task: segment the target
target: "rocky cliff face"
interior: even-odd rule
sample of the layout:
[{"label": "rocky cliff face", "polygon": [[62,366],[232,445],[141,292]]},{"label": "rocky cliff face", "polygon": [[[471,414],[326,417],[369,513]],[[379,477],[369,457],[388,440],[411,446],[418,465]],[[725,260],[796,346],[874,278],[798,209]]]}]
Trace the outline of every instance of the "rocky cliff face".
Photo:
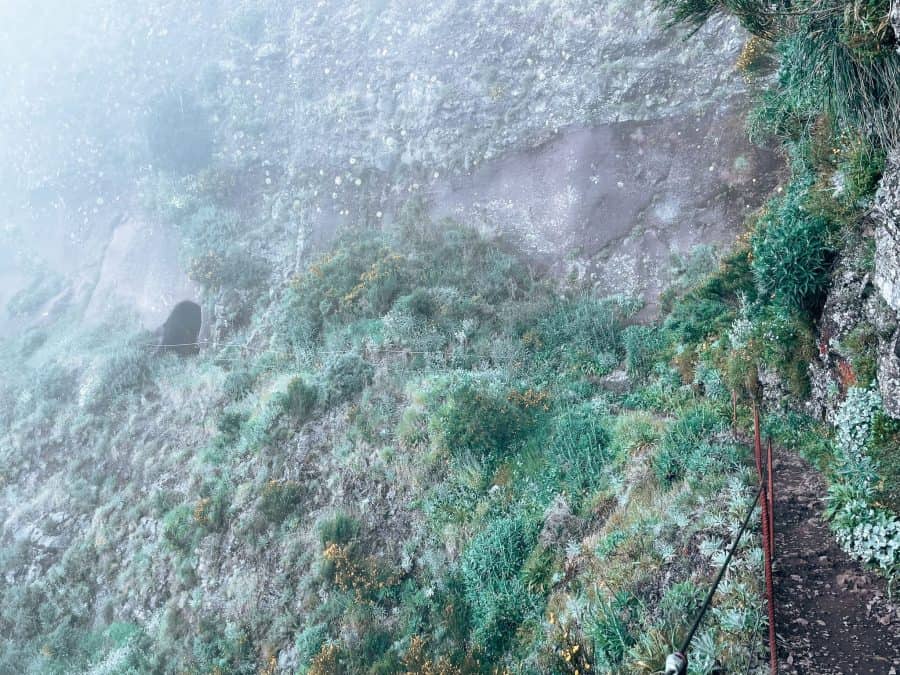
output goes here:
[{"label": "rocky cliff face", "polygon": [[[867,384],[868,375],[860,372],[860,350],[874,353],[874,362],[865,367],[872,377],[876,376],[885,411],[893,417],[900,418],[900,286],[900,156],[891,157],[880,183],[871,212],[862,233],[851,238],[845,246],[832,275],[832,285],[822,313],[819,329],[819,358],[810,364],[812,390],[807,406],[814,416],[832,422],[845,390],[850,385]],[[867,242],[874,242],[874,252],[867,249]]]},{"label": "rocky cliff face", "polygon": [[[896,154],[890,160],[877,194],[874,212],[876,221],[876,249],[874,282],[883,299],[894,313],[894,320],[900,312],[900,155]],[[894,418],[900,418],[900,332],[895,331],[888,336],[883,336],[879,342],[879,384],[885,408]]]},{"label": "rocky cliff face", "polygon": [[[155,161],[142,134],[148,111],[161,93],[199,81],[197,97],[216,130],[213,164],[245,176],[241,217],[247,228],[262,233],[254,245],[280,277],[291,272],[315,242],[345,224],[386,224],[409,199],[422,199],[435,217],[449,215],[488,230],[510,232],[540,261],[602,293],[624,291],[654,298],[667,281],[671,257],[701,243],[728,244],[773,184],[778,160],[747,142],[742,120],[748,105],[746,84],[733,67],[747,36],[735,22],[718,18],[687,43],[677,31],[661,32],[651,4],[578,0],[517,6],[494,2],[413,3],[399,0],[291,7],[272,1],[253,9],[206,3],[194,10],[163,2],[155,10],[121,9],[107,0],[92,0],[91,15],[109,17],[103,32],[82,15],[48,20],[48,36],[72,49],[41,50],[37,41],[3,47],[12,64],[0,77],[11,100],[0,111],[0,138],[9,148],[6,217],[13,259],[0,300],[5,302],[31,282],[27,268],[53,269],[68,287],[70,305],[88,307],[87,317],[116,304],[134,308],[149,329],[174,301],[198,295],[177,253],[178,228],[143,208],[152,193]],[[14,100],[36,98],[44,86],[54,89],[46,110],[20,115]],[[107,72],[109,81],[98,88],[75,82],[85,72]],[[10,335],[35,322],[4,318],[0,331]],[[123,154],[135,159],[126,172],[120,165]],[[59,120],[54,111],[73,111],[71,120]],[[120,264],[138,257],[144,264]],[[50,309],[42,304],[32,318]]]}]

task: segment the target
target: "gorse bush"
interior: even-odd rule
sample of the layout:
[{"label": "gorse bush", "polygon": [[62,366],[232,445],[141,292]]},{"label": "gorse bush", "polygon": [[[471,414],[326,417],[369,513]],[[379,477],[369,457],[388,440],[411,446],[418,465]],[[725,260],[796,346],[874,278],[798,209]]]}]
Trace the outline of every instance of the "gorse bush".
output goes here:
[{"label": "gorse bush", "polygon": [[530,414],[510,401],[508,395],[476,382],[464,381],[450,386],[443,402],[435,410],[430,423],[430,433],[440,446],[456,455],[466,452],[474,453],[487,459],[496,459],[511,450],[511,446],[520,438],[532,421]]},{"label": "gorse bush", "polygon": [[310,672],[311,663],[329,638],[328,626],[321,623],[306,626],[297,636],[295,642],[295,646],[299,663],[299,673],[306,675]]},{"label": "gorse bush", "polygon": [[298,314],[311,322],[316,336],[327,320],[344,320],[356,316],[381,316],[387,311],[405,285],[403,257],[385,247],[383,243],[368,236],[356,241],[343,243],[314,263],[292,282],[292,292],[288,297],[288,312]]},{"label": "gorse bush", "polygon": [[193,515],[193,509],[187,504],[175,507],[167,514],[163,520],[162,538],[173,548],[182,552],[189,552],[195,545],[200,533]]},{"label": "gorse bush", "polygon": [[355,354],[339,354],[326,364],[323,374],[323,379],[325,383],[325,396],[330,404],[343,402],[361,392],[370,382],[374,373],[374,367]]},{"label": "gorse bush", "polygon": [[269,521],[278,525],[292,515],[298,515],[303,504],[303,500],[306,492],[302,484],[294,481],[269,480],[261,491],[259,499],[259,510]]},{"label": "gorse bush", "polygon": [[323,550],[334,544],[339,546],[346,547],[355,541],[361,532],[361,523],[357,519],[341,512],[339,512],[319,523],[318,528],[318,538]]}]

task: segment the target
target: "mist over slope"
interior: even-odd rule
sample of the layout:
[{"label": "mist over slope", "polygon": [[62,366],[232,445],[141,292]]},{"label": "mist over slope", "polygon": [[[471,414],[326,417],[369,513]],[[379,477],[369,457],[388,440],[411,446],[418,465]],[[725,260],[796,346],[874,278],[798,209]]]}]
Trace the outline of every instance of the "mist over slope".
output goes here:
[{"label": "mist over slope", "polygon": [[[239,213],[245,240],[284,273],[298,269],[306,244],[326,239],[342,225],[388,222],[406,200],[426,199],[436,216],[452,213],[484,229],[517,233],[531,253],[560,271],[592,278],[606,290],[659,293],[672,252],[684,253],[697,243],[728,242],[747,209],[757,205],[767,178],[753,167],[772,163],[746,144],[739,117],[743,81],[731,70],[742,40],[734,25],[720,22],[688,44],[676,32],[660,33],[649,6],[618,3],[453,4],[347,3],[303,6],[157,3],[144,8],[100,1],[56,7],[50,3],[6,7],[0,138],[4,148],[4,302],[33,282],[32,270],[63,276],[73,305],[110,308],[120,301],[138,309],[149,328],[163,320],[164,308],[192,289],[185,275],[189,261],[173,264],[179,241],[177,214],[159,208],[163,184],[209,166],[229,174],[227,205]],[[152,262],[150,271],[102,257],[109,242],[126,240]],[[736,164],[719,162],[703,139],[708,135],[743,159]],[[28,322],[3,315],[9,331]],[[582,128],[597,129],[594,140],[577,135]],[[46,289],[33,303],[55,297]],[[543,177],[526,189],[528,176]]]},{"label": "mist over slope", "polygon": [[[664,29],[650,2],[261,2],[138,3],[88,0],[60,7],[49,1],[0,7],[0,366],[0,673],[490,673],[657,672],[683,632],[754,493],[754,474],[741,439],[755,402],[767,405],[768,432],[802,450],[835,477],[829,498],[843,546],[889,575],[895,563],[895,423],[888,375],[896,364],[896,318],[870,284],[892,287],[890,269],[873,270],[874,225],[865,220],[884,172],[880,213],[893,214],[886,145],[822,106],[833,100],[802,64],[818,33],[789,22],[763,45],[755,23],[714,15],[687,41],[684,29]],[[692,654],[695,672],[764,671],[761,552],[756,536],[745,538]],[[847,42],[854,64],[893,63],[894,36],[879,33],[874,42]],[[753,97],[761,97],[750,128],[784,153],[750,144],[744,122]],[[202,326],[179,326],[169,311],[184,300],[192,324],[199,306]],[[876,246],[891,246],[890,227],[881,223]],[[852,536],[866,526],[883,539]]]}]

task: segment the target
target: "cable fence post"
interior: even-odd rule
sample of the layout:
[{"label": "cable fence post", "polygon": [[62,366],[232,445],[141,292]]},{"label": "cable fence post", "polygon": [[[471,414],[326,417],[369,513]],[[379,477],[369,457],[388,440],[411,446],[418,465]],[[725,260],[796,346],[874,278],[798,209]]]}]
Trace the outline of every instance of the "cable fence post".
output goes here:
[{"label": "cable fence post", "polygon": [[768,480],[767,490],[769,501],[769,515],[770,551],[773,559],[775,554],[774,517],[775,513],[774,508],[774,478],[773,455],[773,445],[771,436],[768,437],[767,452]]},{"label": "cable fence post", "polygon": [[777,675],[777,651],[775,625],[774,598],[774,586],[772,566],[772,559],[774,548],[771,478],[772,474],[771,458],[772,454],[771,438],[769,439],[766,466],[764,467],[759,409],[754,403],[754,448],[760,485],[761,529],[764,557],[764,569],[769,625],[770,670],[773,675]]}]

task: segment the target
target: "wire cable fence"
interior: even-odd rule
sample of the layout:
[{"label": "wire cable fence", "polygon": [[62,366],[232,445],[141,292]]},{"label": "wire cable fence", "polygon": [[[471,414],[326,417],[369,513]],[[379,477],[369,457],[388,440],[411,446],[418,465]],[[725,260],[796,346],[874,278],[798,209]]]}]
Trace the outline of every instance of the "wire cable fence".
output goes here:
[{"label": "wire cable fence", "polygon": [[772,570],[772,562],[774,551],[773,446],[770,438],[764,455],[761,436],[759,409],[755,404],[753,408],[754,428],[754,455],[759,483],[756,494],[749,507],[727,555],[707,593],[705,600],[698,611],[688,632],[677,651],[668,655],[665,666],[665,675],[686,675],[689,663],[688,655],[691,643],[706,614],[711,607],[713,598],[758,505],[761,509],[761,532],[764,556],[764,570],[768,616],[768,639],[770,670],[772,675],[777,675],[777,655],[773,577]]}]

